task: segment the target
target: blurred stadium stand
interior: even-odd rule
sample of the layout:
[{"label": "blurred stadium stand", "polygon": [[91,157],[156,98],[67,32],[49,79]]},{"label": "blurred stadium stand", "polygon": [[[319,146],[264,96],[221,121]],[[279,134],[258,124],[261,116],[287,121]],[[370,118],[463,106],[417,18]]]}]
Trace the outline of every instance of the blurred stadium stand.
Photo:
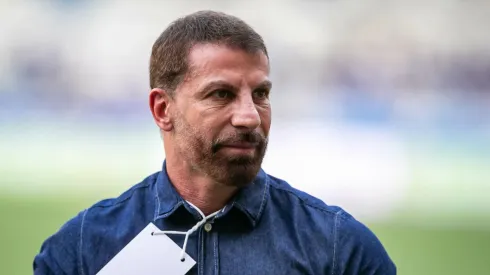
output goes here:
[{"label": "blurred stadium stand", "polygon": [[[490,158],[489,136],[490,122],[490,37],[487,33],[489,3],[482,1],[476,6],[463,1],[396,1],[389,4],[383,1],[368,1],[363,4],[350,1],[312,1],[307,4],[299,1],[234,2],[218,1],[147,1],[131,2],[109,1],[59,1],[21,1],[1,2],[0,30],[5,38],[0,45],[0,120],[4,126],[2,146],[13,148],[9,140],[33,129],[46,136],[43,140],[30,135],[32,152],[44,152],[51,157],[44,168],[47,182],[61,182],[53,179],[60,157],[48,145],[58,144],[64,128],[67,140],[78,131],[85,131],[84,136],[99,137],[75,140],[64,148],[101,146],[96,151],[110,155],[98,157],[101,161],[114,163],[115,155],[98,139],[134,143],[134,152],[154,130],[147,107],[148,76],[147,67],[152,43],[169,22],[177,17],[198,9],[219,9],[241,16],[263,35],[270,49],[272,66],[274,122],[271,147],[265,166],[280,175],[286,170],[302,189],[317,191],[324,198],[360,211],[370,209],[379,214],[379,208],[366,207],[370,202],[391,196],[395,202],[406,204],[407,188],[421,181],[424,189],[431,185],[432,167],[426,179],[413,180],[413,158],[427,159],[425,146],[434,150],[430,155],[438,157],[448,151],[460,150],[466,160],[483,156],[486,164]],[[277,155],[284,147],[311,152],[305,155],[307,165],[302,173],[291,162],[283,163]],[[463,178],[470,176],[476,195],[488,190],[489,171],[461,171]],[[301,178],[309,171],[323,171],[335,163],[341,163],[343,173],[331,173],[326,177],[314,172],[311,181],[321,179],[319,183],[324,189],[302,182]],[[77,169],[90,171],[92,155],[87,150],[64,157],[63,162],[78,159]],[[27,165],[22,157],[16,161],[9,157],[6,172],[12,177]],[[144,147],[153,157],[143,163],[159,163],[161,147]],[[366,173],[351,180],[352,172],[365,169]],[[121,135],[131,131],[133,138],[125,140]],[[372,197],[361,186],[370,186]],[[117,164],[112,174],[120,174]],[[314,162],[310,156],[321,154]],[[345,196],[340,190],[348,186]],[[154,137],[152,146],[159,146]],[[52,132],[44,131],[50,124]],[[34,160],[44,158],[33,155]],[[135,174],[143,171],[134,169]]]}]

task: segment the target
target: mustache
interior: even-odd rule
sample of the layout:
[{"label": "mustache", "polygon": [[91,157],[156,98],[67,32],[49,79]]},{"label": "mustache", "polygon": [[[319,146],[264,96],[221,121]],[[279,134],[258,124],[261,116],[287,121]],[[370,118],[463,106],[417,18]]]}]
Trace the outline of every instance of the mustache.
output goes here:
[{"label": "mustache", "polygon": [[254,131],[255,132],[237,132],[227,136],[218,138],[213,142],[212,149],[213,153],[215,153],[221,149],[225,144],[236,143],[250,143],[255,145],[259,147],[264,145],[267,141],[267,137],[259,133]]}]

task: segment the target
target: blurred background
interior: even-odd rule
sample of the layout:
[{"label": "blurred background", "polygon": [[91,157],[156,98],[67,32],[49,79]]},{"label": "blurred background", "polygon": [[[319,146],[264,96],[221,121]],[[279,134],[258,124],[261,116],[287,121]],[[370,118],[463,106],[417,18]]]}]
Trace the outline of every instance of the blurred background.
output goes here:
[{"label": "blurred background", "polygon": [[160,136],[148,108],[148,62],[153,42],[171,21],[190,12],[205,9],[224,11],[240,17],[252,25],[265,39],[271,56],[273,123],[268,154],[263,165],[265,170],[322,199],[328,204],[339,205],[370,226],[384,244],[403,275],[490,274],[490,33],[490,1],[429,0],[383,1],[379,0],[295,1],[188,1],[0,0],[0,274],[32,274],[32,261],[42,242],[72,216],[101,199],[116,196],[160,168],[164,157]]}]

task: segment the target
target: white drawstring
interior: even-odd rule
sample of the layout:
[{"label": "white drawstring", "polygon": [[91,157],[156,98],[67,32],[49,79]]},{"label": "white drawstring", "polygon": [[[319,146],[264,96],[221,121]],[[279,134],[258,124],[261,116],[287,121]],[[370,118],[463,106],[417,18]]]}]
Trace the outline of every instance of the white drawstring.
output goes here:
[{"label": "white drawstring", "polygon": [[181,257],[181,262],[185,261],[185,258],[186,248],[189,236],[196,231],[205,223],[211,218],[218,214],[221,210],[215,212],[207,216],[205,216],[203,212],[198,208],[191,203],[187,202],[190,205],[196,210],[198,211],[202,218],[202,220],[200,221],[190,229],[187,231],[166,231],[152,232],[152,235],[176,234],[181,235],[185,235],[184,243],[182,248]]}]

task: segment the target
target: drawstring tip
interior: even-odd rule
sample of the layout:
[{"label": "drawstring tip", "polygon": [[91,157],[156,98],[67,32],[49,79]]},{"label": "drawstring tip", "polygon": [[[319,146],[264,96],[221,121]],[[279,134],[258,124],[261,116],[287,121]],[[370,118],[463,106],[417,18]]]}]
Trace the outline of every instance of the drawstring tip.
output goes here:
[{"label": "drawstring tip", "polygon": [[182,261],[180,262],[185,262],[185,258],[184,257],[180,259]]}]

